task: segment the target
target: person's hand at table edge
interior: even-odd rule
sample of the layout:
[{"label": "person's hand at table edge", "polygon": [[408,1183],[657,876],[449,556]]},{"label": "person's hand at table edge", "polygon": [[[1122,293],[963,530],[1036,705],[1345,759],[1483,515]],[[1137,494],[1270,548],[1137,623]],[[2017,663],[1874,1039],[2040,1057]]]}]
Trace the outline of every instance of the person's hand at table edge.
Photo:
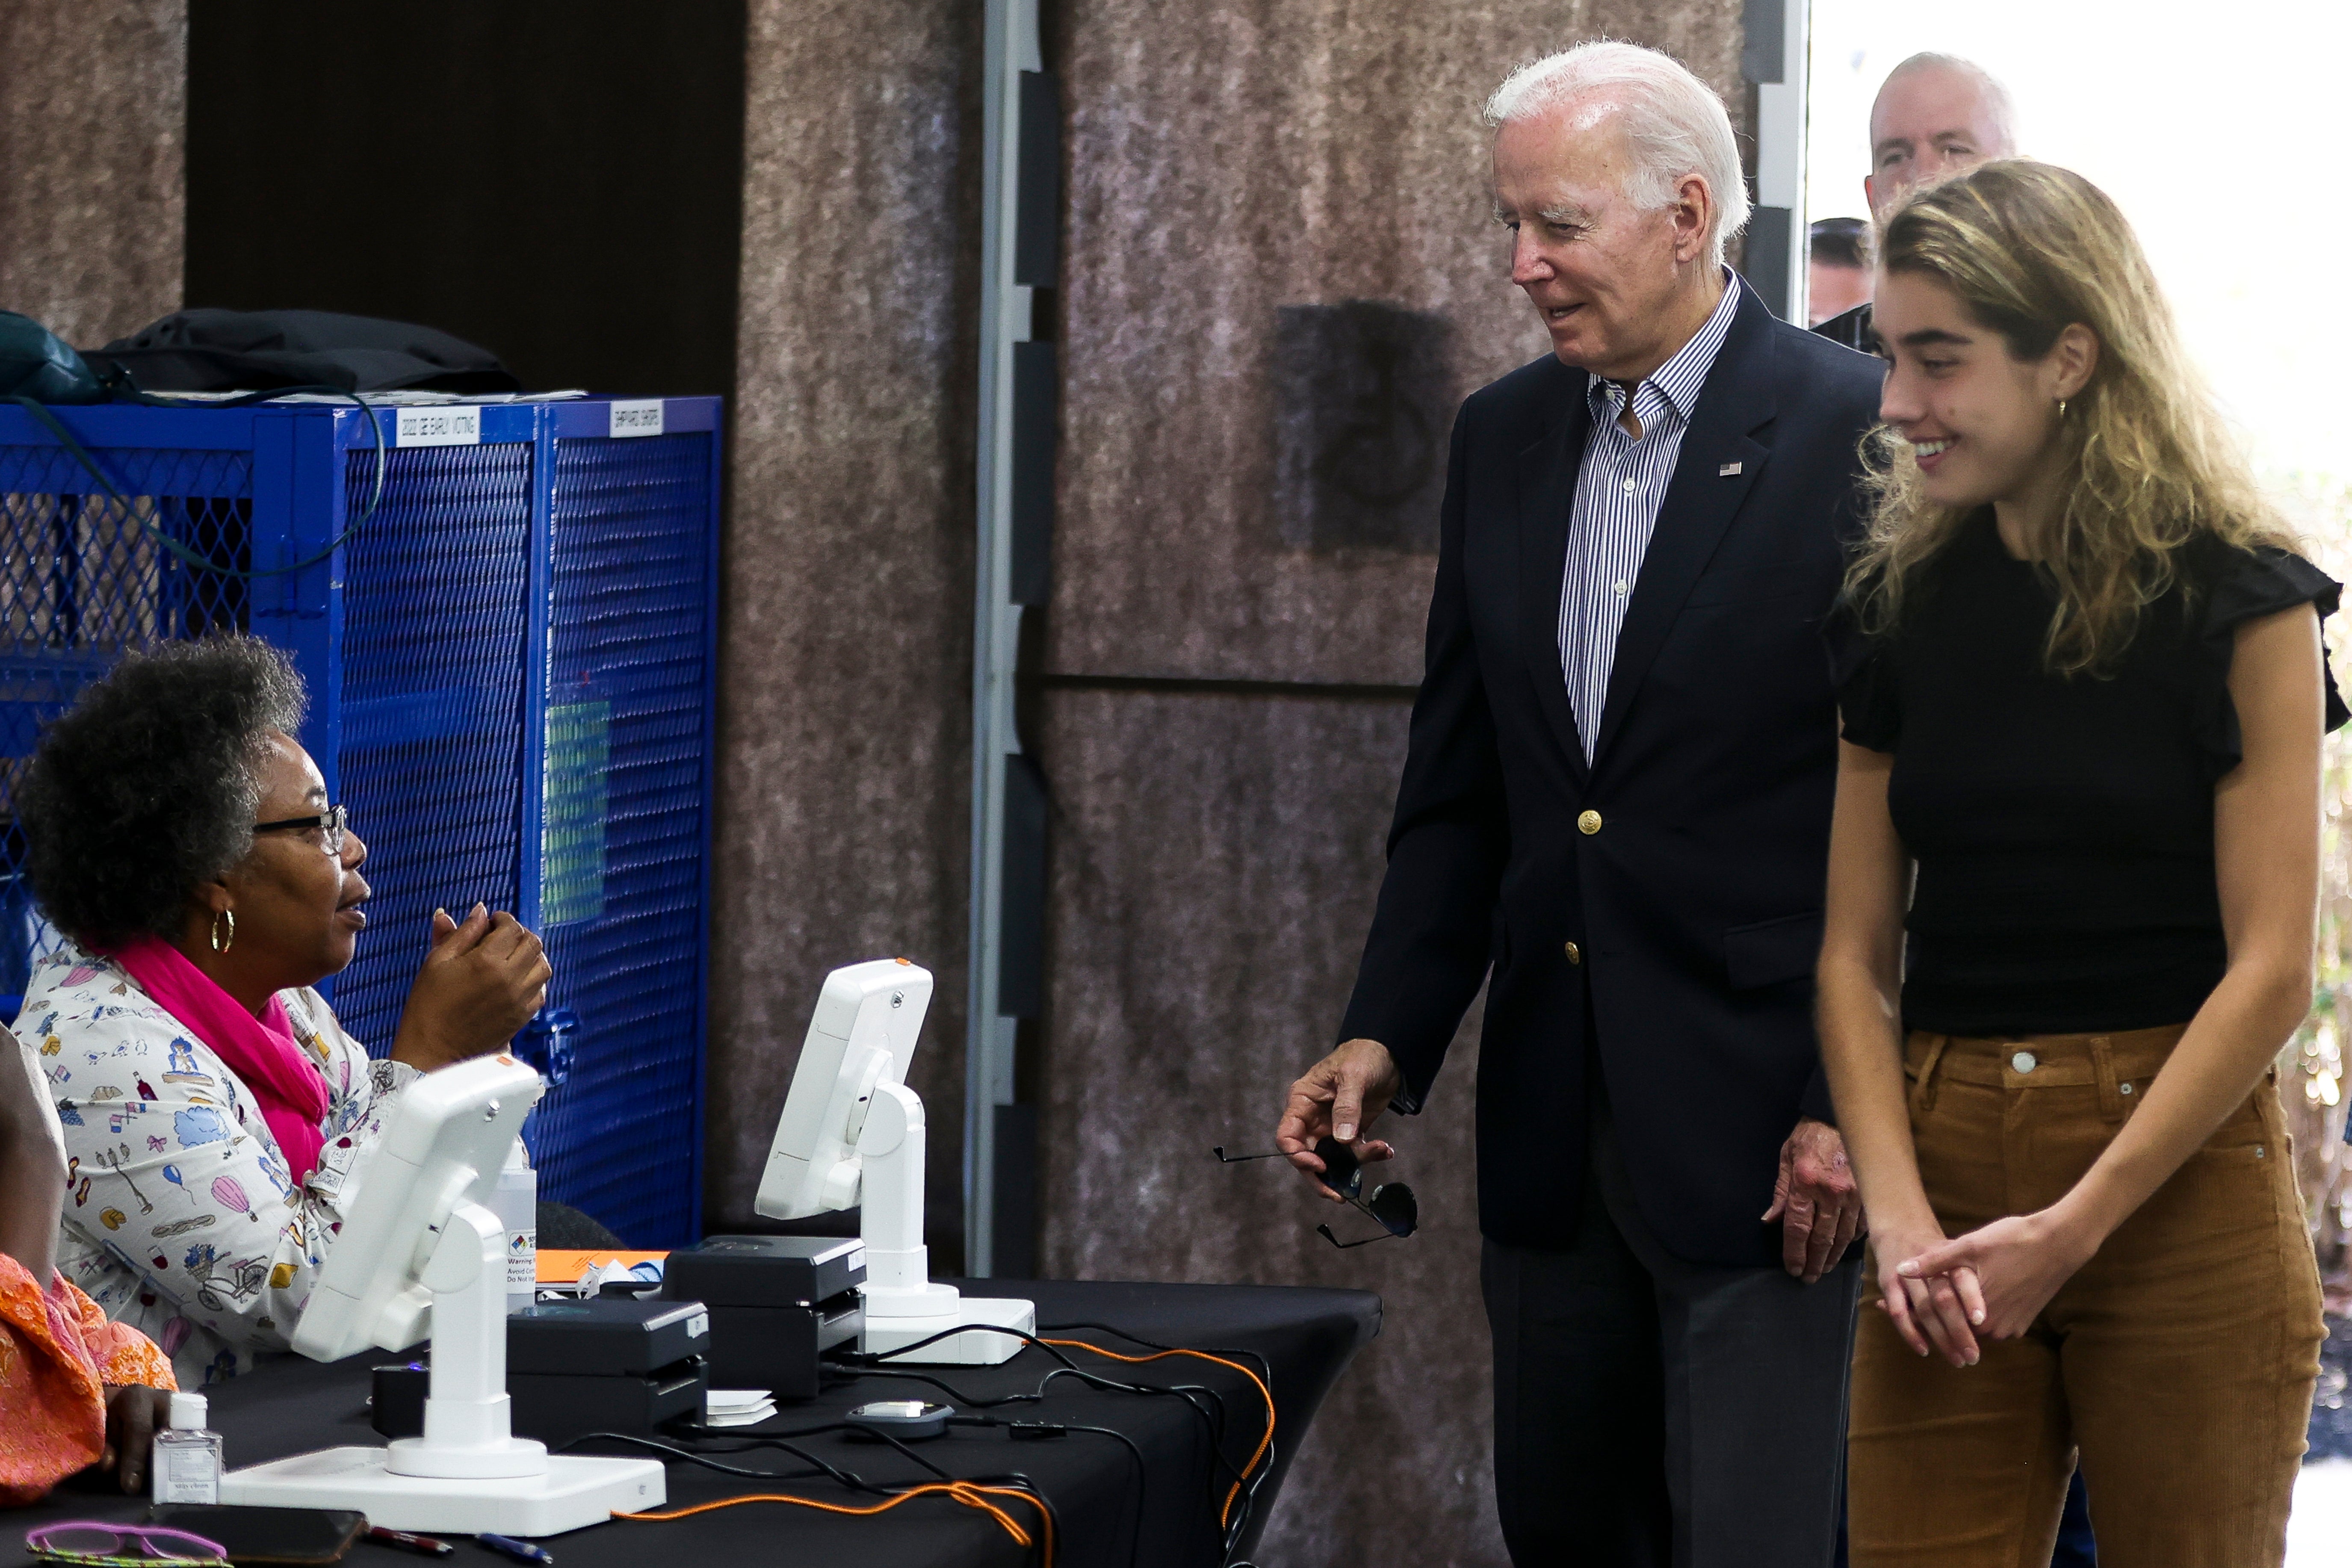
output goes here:
[{"label": "person's hand at table edge", "polygon": [[154,1432],[168,1426],[171,1390],[137,1384],[105,1386],[105,1438],[101,1453],[83,1475],[100,1485],[112,1479],[125,1495],[140,1495],[147,1490]]}]

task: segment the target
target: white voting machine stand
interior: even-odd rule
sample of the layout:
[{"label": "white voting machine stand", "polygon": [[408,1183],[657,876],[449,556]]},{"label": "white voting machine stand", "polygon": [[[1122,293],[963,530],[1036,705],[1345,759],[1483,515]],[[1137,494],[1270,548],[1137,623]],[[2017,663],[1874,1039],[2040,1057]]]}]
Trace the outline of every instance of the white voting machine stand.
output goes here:
[{"label": "white voting machine stand", "polygon": [[541,1443],[512,1436],[506,1384],[506,1227],[486,1205],[511,1144],[542,1088],[533,1068],[504,1054],[450,1066],[412,1082],[362,1174],[359,1196],[291,1339],[294,1350],[325,1363],[367,1349],[404,1350],[431,1333],[433,1351],[423,1435],[388,1446],[334,1447],[231,1471],[222,1477],[222,1503],[360,1510],[374,1524],[404,1531],[546,1536],[600,1523],[615,1511],[657,1508],[667,1500],[663,1467],[655,1460],[550,1455]]},{"label": "white voting machine stand", "polygon": [[1034,1304],[1025,1300],[966,1297],[951,1287],[929,1281],[923,1236],[926,1129],[922,1101],[902,1082],[934,987],[931,974],[904,959],[885,959],[840,968],[826,977],[787,1097],[754,1207],[764,1216],[790,1219],[860,1204],[866,1271],[862,1349],[870,1352],[899,1350],[939,1333],[937,1342],[892,1359],[899,1363],[993,1364],[1012,1358],[1025,1342],[996,1328],[1034,1334]]}]

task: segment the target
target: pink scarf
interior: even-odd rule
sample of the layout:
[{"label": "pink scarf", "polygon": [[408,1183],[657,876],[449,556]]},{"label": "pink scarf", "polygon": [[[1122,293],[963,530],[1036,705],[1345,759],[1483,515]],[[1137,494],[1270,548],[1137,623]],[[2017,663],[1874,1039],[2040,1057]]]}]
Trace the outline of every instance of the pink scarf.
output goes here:
[{"label": "pink scarf", "polygon": [[316,1167],[323,1146],[321,1125],[330,1105],[326,1083],[297,1043],[283,1003],[274,994],[258,1020],[183,954],[153,935],[137,937],[110,955],[163,1008],[225,1061],[252,1093],[288,1163],[293,1183],[299,1187]]}]

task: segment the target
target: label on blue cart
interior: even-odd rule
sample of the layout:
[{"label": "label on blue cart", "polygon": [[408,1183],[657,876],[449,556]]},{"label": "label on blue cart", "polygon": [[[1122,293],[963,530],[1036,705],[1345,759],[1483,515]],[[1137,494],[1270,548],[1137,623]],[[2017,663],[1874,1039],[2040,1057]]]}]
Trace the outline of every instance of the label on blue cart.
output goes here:
[{"label": "label on blue cart", "polygon": [[609,437],[613,438],[664,435],[664,401],[659,399],[628,401],[617,400],[609,404]]},{"label": "label on blue cart", "polygon": [[478,445],[481,442],[479,405],[440,405],[397,408],[394,445],[402,447],[465,445]]}]

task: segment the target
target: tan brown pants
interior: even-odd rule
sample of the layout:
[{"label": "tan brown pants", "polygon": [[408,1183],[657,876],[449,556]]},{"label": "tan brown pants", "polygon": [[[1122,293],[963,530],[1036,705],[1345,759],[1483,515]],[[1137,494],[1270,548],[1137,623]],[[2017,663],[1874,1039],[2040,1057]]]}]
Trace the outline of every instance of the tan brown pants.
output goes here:
[{"label": "tan brown pants", "polygon": [[[2273,1080],[2265,1082],[2062,1289],[2022,1339],[1982,1342],[1979,1364],[1962,1369],[1911,1351],[1879,1308],[1873,1264],[1857,1339],[1850,1432],[1850,1541],[1854,1567],[2047,1568],[2076,1453],[2084,1468],[2101,1568],[2248,1568],[2282,1563],[2290,1496],[2305,1443],[2323,1328],[2319,1285]],[[1911,1121],[1927,1196],[1949,1236],[2053,1204],[2087,1170],[2141,1100],[2186,1026],[2125,1033],[1994,1041],[1913,1033],[1906,1046]]]}]

